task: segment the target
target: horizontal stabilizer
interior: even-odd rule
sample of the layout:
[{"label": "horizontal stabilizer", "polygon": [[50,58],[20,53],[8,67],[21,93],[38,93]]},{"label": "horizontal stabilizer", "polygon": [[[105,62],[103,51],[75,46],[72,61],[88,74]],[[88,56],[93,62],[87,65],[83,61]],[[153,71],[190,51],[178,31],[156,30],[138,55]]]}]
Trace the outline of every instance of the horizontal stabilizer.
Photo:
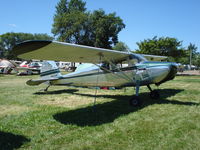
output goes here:
[{"label": "horizontal stabilizer", "polygon": [[53,79],[49,79],[43,80],[44,79],[32,80],[32,79],[27,81],[26,84],[32,86],[40,85],[41,84],[45,82],[50,81],[58,80],[58,78],[53,78],[55,79],[51,78]]}]

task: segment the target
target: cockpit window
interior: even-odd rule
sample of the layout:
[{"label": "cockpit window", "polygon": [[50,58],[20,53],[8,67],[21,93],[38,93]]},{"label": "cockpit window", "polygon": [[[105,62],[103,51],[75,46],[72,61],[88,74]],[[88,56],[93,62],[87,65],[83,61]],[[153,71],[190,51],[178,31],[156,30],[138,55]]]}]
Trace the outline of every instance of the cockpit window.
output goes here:
[{"label": "cockpit window", "polygon": [[101,65],[101,69],[107,71],[105,70],[109,71],[107,70],[112,70],[112,71],[120,69],[120,70],[124,68],[130,67],[134,67],[135,65],[136,64],[141,62],[145,60],[147,60],[140,55],[138,54],[131,54],[129,57],[121,61],[116,63],[117,62],[104,63]]},{"label": "cockpit window", "polygon": [[109,63],[103,63],[101,66],[103,70],[104,68],[110,70]]},{"label": "cockpit window", "polygon": [[124,68],[136,66],[134,65],[139,62],[138,61],[136,58],[129,59],[131,58],[127,58],[126,60],[116,63],[104,63],[101,65],[101,69],[106,71],[107,70],[113,70],[111,71],[118,70]]}]

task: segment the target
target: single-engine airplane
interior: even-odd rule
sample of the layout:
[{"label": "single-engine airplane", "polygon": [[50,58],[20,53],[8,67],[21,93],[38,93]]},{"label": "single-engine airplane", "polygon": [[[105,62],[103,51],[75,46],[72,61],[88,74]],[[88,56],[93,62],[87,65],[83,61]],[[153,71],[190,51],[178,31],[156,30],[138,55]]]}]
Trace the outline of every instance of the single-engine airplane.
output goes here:
[{"label": "single-engine airplane", "polygon": [[[100,48],[86,46],[54,41],[26,41],[15,46],[13,51],[18,57],[23,59],[54,60],[54,61],[50,61],[44,61],[43,65],[41,69],[41,78],[37,80],[31,80],[27,81],[27,85],[38,85],[42,83],[47,83],[48,85],[47,90],[49,86],[54,85],[90,87],[121,87],[132,86],[136,87],[136,94],[130,100],[130,105],[135,106],[141,105],[141,101],[139,97],[139,90],[140,86],[147,86],[150,91],[150,97],[155,99],[159,98],[159,94],[157,90],[152,90],[150,86],[152,84],[159,85],[174,78],[177,72],[177,68],[175,63],[169,62],[158,62],[157,60],[163,59],[167,58],[163,56],[145,55],[128,52],[117,51]],[[61,75],[60,71],[56,65],[55,61],[82,62],[83,63],[91,63],[88,67],[84,67],[84,65],[76,70],[75,72],[64,75]],[[149,58],[155,61],[149,61],[145,58]],[[123,64],[127,64],[125,68]]]}]

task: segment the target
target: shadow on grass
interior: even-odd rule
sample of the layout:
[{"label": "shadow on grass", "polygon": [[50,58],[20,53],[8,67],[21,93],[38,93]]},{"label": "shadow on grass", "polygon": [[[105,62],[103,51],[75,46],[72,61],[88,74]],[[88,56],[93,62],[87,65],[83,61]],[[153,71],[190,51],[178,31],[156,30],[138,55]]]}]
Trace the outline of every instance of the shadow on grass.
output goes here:
[{"label": "shadow on grass", "polygon": [[37,95],[51,95],[56,94],[69,93],[74,93],[80,91],[77,89],[67,89],[63,90],[51,91],[43,92],[45,91],[41,92],[37,92],[33,94]]},{"label": "shadow on grass", "polygon": [[0,131],[0,150],[11,150],[19,148],[26,142],[29,142],[30,140],[23,136],[19,135],[17,135],[10,133]]},{"label": "shadow on grass", "polygon": [[[142,98],[144,102],[142,106],[138,107],[134,107],[130,106],[128,101],[131,97],[132,96],[122,95],[97,95],[97,97],[111,98],[114,99],[113,101],[95,105],[95,107],[91,106],[86,107],[73,110],[67,111],[53,115],[54,119],[63,124],[74,124],[80,126],[94,126],[101,125],[103,124],[112,122],[117,118],[123,115],[126,115],[130,113],[135,112],[143,108],[153,104],[170,104],[185,105],[189,106],[194,105],[199,105],[199,103],[188,102],[184,102],[175,100],[167,100],[166,98],[174,95],[184,90],[166,89],[160,90],[160,92],[162,96],[162,98],[158,100],[151,100],[149,97],[149,93],[144,93],[140,94],[141,100]],[[82,96],[94,97],[94,95],[86,94],[74,93],[74,94]]]}]

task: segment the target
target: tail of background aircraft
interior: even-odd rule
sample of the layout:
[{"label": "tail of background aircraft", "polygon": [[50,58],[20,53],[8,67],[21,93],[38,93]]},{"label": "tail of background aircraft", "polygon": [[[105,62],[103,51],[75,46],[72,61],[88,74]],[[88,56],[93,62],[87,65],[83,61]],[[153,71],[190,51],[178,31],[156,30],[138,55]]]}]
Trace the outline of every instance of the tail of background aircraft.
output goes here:
[{"label": "tail of background aircraft", "polygon": [[58,67],[54,61],[44,61],[42,66],[41,69],[41,75],[40,73],[41,79],[46,79],[44,80],[48,79],[57,78],[61,76],[61,75],[60,71]]},{"label": "tail of background aircraft", "polygon": [[55,62],[56,61],[44,61],[42,66],[41,69],[41,75],[40,73],[41,78],[37,80],[29,80],[26,82],[27,84],[32,86],[41,84],[42,83],[49,81],[57,80],[58,79],[62,76],[58,67]]}]

